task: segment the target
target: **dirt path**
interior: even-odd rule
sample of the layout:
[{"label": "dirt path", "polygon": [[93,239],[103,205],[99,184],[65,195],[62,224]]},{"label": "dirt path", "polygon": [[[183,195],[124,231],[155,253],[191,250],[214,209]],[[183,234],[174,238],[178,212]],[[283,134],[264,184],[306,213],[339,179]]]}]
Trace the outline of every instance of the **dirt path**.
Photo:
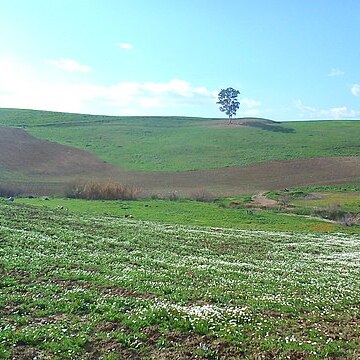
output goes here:
[{"label": "dirt path", "polygon": [[257,207],[263,207],[261,208],[267,207],[265,208],[279,206],[279,202],[275,200],[269,199],[264,195],[267,193],[263,192],[260,192],[262,193],[257,194],[252,197],[252,206]]}]

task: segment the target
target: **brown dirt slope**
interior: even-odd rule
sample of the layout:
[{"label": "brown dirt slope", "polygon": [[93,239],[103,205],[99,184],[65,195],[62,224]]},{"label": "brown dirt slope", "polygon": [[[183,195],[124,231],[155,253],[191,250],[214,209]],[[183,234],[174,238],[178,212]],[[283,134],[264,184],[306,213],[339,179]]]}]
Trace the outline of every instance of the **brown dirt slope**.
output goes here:
[{"label": "brown dirt slope", "polygon": [[197,188],[207,188],[215,194],[224,195],[251,193],[296,186],[300,186],[324,184],[332,184],[354,182],[360,180],[360,157],[333,157],[329,158],[318,158],[301,160],[275,161],[243,167],[230,167],[218,169],[172,173],[143,173],[138,180],[136,177],[133,179],[135,183],[144,181],[151,188],[160,190],[169,188],[172,183],[175,189],[182,190],[188,193],[193,191]]},{"label": "brown dirt slope", "polygon": [[20,171],[25,174],[50,176],[83,175],[93,174],[96,172],[108,171],[110,167],[90,153],[70,147],[37,139],[26,132],[22,129],[16,128],[0,128],[0,166],[5,169],[15,171]]},{"label": "brown dirt slope", "polygon": [[[66,181],[77,177],[111,179],[116,180],[142,188],[145,193],[153,193],[164,194],[176,191],[180,194],[188,194],[197,189],[208,189],[215,195],[229,195],[251,193],[288,187],[321,184],[333,184],[360,181],[360,157],[339,157],[306,159],[302,160],[276,161],[244,167],[229,167],[218,169],[178,172],[174,173],[126,171],[107,164],[88,152],[59,144],[38,140],[21,129],[9,128],[0,128],[0,169],[22,175],[17,183],[30,184],[36,188],[37,184],[49,191],[53,187],[59,191]],[[0,171],[0,182],[4,182],[1,176]]]}]

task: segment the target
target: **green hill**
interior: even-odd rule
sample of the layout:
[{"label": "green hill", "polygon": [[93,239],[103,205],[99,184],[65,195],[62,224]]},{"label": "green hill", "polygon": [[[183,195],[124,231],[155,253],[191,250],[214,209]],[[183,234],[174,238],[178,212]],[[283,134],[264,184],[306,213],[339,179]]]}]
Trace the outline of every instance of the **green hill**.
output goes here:
[{"label": "green hill", "polygon": [[232,166],[241,166],[278,160],[290,160],[320,157],[347,156],[360,156],[359,136],[360,132],[360,121],[331,121],[287,122],[279,123],[263,119],[235,119],[235,125],[230,126],[224,121],[216,119],[173,117],[117,117],[59,113],[28,110],[0,109],[0,127],[22,127],[37,138],[72,146],[92,153],[109,163],[125,169],[151,171],[177,171],[222,168]]},{"label": "green hill", "polygon": [[198,189],[206,189],[219,196],[250,193],[296,186],[358,182],[360,178],[360,121],[337,121],[277,122],[265,119],[251,118],[234,119],[234,125],[228,125],[226,120],[202,118],[176,117],[117,117],[75,114],[28,110],[0,109],[0,184],[5,187],[19,185],[21,193],[34,192],[40,194],[58,193],[63,194],[68,183],[79,177],[109,179],[136,186],[146,193],[164,195],[174,191],[187,195]]}]

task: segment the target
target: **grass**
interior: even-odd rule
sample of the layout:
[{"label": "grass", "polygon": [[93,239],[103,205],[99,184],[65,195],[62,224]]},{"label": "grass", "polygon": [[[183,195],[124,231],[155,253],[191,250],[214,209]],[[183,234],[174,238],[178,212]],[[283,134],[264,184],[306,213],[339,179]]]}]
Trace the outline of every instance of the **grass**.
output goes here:
[{"label": "grass", "polygon": [[176,225],[53,209],[11,204],[0,204],[0,314],[0,358],[20,358],[85,359],[90,358],[114,359],[123,358],[208,358],[212,359],[229,358],[355,358],[359,357],[360,246],[359,237],[355,235],[298,233],[201,227]]},{"label": "grass", "polygon": [[[302,216],[294,216],[274,210],[249,210],[244,206],[249,196],[243,196],[230,199],[224,199],[209,203],[186,200],[171,201],[167,200],[151,200],[147,199],[134,201],[97,201],[60,198],[38,198],[17,198],[16,201],[24,204],[54,209],[64,209],[72,213],[83,213],[91,215],[109,215],[122,218],[127,217],[147,221],[153,221],[172,224],[193,225],[220,227],[228,228],[308,232],[306,231],[335,232],[360,233],[360,226],[350,228]],[[235,208],[231,208],[230,204],[233,200],[240,205]]]},{"label": "grass", "polygon": [[[298,207],[325,208],[339,206],[344,211],[356,213],[360,213],[360,184],[349,184],[326,186],[317,186],[305,187],[297,189],[293,189],[292,191],[303,193],[303,195],[291,201],[291,203]],[[307,195],[316,194],[312,197]]]},{"label": "grass", "polygon": [[331,218],[331,216],[343,218],[349,215],[353,218],[352,223],[359,223],[359,221],[354,219],[360,215],[360,188],[358,184],[347,184],[349,185],[327,186],[317,186],[297,188],[271,192],[268,193],[268,197],[277,200],[284,202],[286,205],[286,211],[292,213],[299,214],[318,215],[322,213],[326,218]]},{"label": "grass", "polygon": [[227,166],[242,166],[275,160],[285,160],[332,156],[360,156],[360,149],[357,135],[360,129],[360,121],[328,121],[273,123],[263,120],[259,121],[259,126],[241,126],[235,127],[217,126],[219,119],[168,117],[115,117],[57,113],[23,110],[0,109],[0,126],[21,126],[36,137],[80,148],[93,153],[105,161],[125,169],[149,171],[176,171],[221,168]]},{"label": "grass", "polygon": [[343,193],[319,193],[318,198],[306,200],[307,199],[298,199],[293,201],[292,203],[297,206],[303,206],[301,207],[308,206],[313,207],[324,208],[336,206],[341,206],[342,210],[351,212],[360,213],[360,193],[355,194]]}]

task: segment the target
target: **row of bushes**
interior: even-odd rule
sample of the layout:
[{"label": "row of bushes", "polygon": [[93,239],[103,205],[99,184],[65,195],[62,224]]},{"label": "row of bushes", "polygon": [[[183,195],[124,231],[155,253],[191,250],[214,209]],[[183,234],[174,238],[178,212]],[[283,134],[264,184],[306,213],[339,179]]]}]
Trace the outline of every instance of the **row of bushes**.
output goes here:
[{"label": "row of bushes", "polygon": [[102,182],[94,180],[87,181],[79,180],[75,180],[69,184],[66,193],[66,197],[73,198],[95,200],[134,200],[139,198],[141,194],[141,190],[135,187],[127,185],[113,181]]},{"label": "row of bushes", "polygon": [[314,210],[315,215],[322,217],[322,218],[337,222],[338,223],[342,225],[349,226],[357,225],[359,222],[359,215],[351,212],[345,211],[341,209],[340,205],[333,205],[323,209],[319,208]]},{"label": "row of bushes", "polygon": [[0,197],[5,197],[3,198],[12,197],[18,196],[23,194],[25,190],[23,187],[13,185],[9,185],[1,184],[0,187]]},{"label": "row of bushes", "polygon": [[[59,195],[64,195],[69,198],[73,198],[95,200],[135,200],[144,196],[143,192],[137,187],[120,183],[112,180],[102,181],[94,179],[90,180],[76,179],[67,184],[64,191],[59,190]],[[186,198],[191,200],[207,202],[214,200],[214,195],[209,191],[203,188],[193,189],[191,193],[186,196],[175,191],[171,191],[168,193],[163,193],[160,195],[152,195],[151,198],[158,199],[166,199],[174,201]],[[33,187],[31,184],[19,186],[15,185],[2,183],[0,186],[0,197],[6,198],[11,197],[35,195],[40,195],[40,188]],[[41,195],[45,194],[41,191]]]},{"label": "row of bushes", "polygon": [[155,198],[159,198],[166,199],[172,201],[176,201],[181,199],[184,198],[190,199],[196,201],[205,202],[209,202],[214,200],[215,196],[209,191],[205,189],[199,188],[200,189],[195,189],[187,196],[180,195],[177,191],[170,192],[166,195],[152,197]]},{"label": "row of bushes", "polygon": [[[113,181],[104,182],[93,180],[88,181],[80,180],[76,180],[69,183],[65,196],[69,198],[74,198],[94,200],[132,200],[139,199],[142,195],[142,190],[136,187]],[[215,197],[207,189],[195,189],[187,198],[197,201],[201,201],[205,202],[210,201]],[[173,201],[179,200],[183,198],[178,192],[174,191],[164,195],[153,195],[152,198],[165,199]]]}]

